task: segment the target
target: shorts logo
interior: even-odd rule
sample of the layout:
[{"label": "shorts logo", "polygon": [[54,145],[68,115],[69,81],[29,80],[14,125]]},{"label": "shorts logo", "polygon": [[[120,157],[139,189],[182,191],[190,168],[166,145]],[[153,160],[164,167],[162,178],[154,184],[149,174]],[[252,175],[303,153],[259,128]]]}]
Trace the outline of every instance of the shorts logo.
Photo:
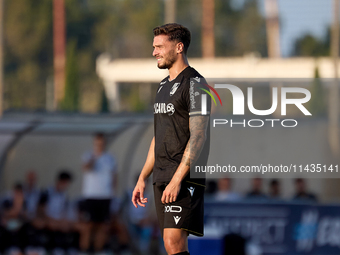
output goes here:
[{"label": "shorts logo", "polygon": [[195,188],[193,187],[188,188],[189,191],[191,196],[192,197],[194,193]]},{"label": "shorts logo", "polygon": [[180,83],[175,83],[172,87],[170,92],[170,96],[171,96],[175,93],[177,89],[180,85]]},{"label": "shorts logo", "polygon": [[177,225],[179,221],[181,218],[182,217],[177,216],[173,216],[174,218],[174,220],[176,224]]},{"label": "shorts logo", "polygon": [[164,212],[178,213],[182,212],[182,207],[180,206],[176,206],[172,205],[174,206],[165,206],[165,210]]}]

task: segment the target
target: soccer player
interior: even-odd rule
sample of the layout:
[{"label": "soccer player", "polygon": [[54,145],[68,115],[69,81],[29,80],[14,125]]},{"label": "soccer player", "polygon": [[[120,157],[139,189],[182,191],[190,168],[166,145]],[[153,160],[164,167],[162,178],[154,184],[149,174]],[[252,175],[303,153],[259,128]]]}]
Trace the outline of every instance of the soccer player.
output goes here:
[{"label": "soccer player", "polygon": [[153,172],[153,179],[154,195],[157,215],[166,250],[168,254],[188,255],[187,235],[192,234],[198,236],[203,236],[203,197],[205,186],[205,176],[201,178],[190,178],[190,166],[201,165],[206,165],[209,149],[209,123],[210,97],[205,96],[206,100],[201,99],[208,89],[204,86],[205,80],[196,70],[189,66],[187,58],[187,52],[191,38],[190,31],[182,25],[172,23],[157,27],[153,31],[154,35],[153,46],[153,56],[157,59],[158,69],[168,69],[170,75],[162,80],[157,90],[154,108],[154,134],[145,163],[132,195],[132,201],[135,207],[140,206],[144,207],[148,200],[144,197],[145,181]]}]

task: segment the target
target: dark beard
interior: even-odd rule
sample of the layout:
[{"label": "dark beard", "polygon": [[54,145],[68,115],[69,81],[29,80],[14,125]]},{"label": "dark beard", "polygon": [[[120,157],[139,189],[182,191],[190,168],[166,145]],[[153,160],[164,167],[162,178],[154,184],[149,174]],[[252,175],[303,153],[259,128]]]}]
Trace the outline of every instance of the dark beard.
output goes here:
[{"label": "dark beard", "polygon": [[171,56],[169,53],[169,55],[163,64],[159,65],[161,64],[158,64],[158,68],[161,69],[170,69],[176,60],[176,56],[175,54],[171,54]]}]

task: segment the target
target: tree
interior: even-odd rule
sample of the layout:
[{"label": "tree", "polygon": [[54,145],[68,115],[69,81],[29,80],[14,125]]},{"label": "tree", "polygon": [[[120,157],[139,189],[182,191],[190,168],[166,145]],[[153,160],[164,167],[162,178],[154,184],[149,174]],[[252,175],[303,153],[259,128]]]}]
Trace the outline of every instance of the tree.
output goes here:
[{"label": "tree", "polygon": [[102,91],[101,106],[101,113],[105,113],[109,112],[109,104],[108,99],[106,95],[105,90]]},{"label": "tree", "polygon": [[315,70],[313,84],[312,82],[310,93],[311,91],[311,99],[308,104],[308,108],[309,108],[313,116],[325,116],[326,114],[327,106],[326,108],[325,98],[325,94],[320,78],[318,69],[316,66]]},{"label": "tree", "polygon": [[330,52],[329,49],[329,45],[326,44],[326,40],[321,40],[316,38],[309,34],[307,34],[297,39],[295,42],[293,54],[295,56],[311,56],[316,57],[325,56],[329,56]]},{"label": "tree", "polygon": [[[68,66],[72,72],[77,73],[78,85],[78,92],[67,92],[63,106],[69,109],[77,109],[81,111],[96,112],[100,111],[103,87],[96,74],[96,60],[99,54],[106,52],[111,53],[113,59],[118,58],[142,58],[151,57],[152,52],[153,28],[164,23],[164,1],[158,0],[107,0],[95,1],[65,0],[67,41],[69,45],[74,40],[74,58],[78,62],[72,66]],[[53,74],[52,1],[40,0],[7,0],[5,8],[5,84],[7,104],[8,108],[34,109],[45,108],[46,82]],[[215,16],[216,56],[220,57],[231,56],[241,56],[248,52],[254,51],[259,52],[264,56],[266,55],[265,28],[265,20],[259,13],[256,0],[246,0],[243,8],[234,9],[231,5],[231,0],[215,0]],[[177,22],[187,26],[192,33],[192,43],[188,53],[190,57],[201,57],[201,3],[196,0],[177,1]],[[71,101],[78,101],[77,107],[73,103],[70,107]],[[76,79],[70,74],[68,80]],[[67,90],[74,90],[70,86]]]},{"label": "tree", "polygon": [[61,103],[61,108],[62,110],[71,111],[77,111],[79,107],[79,78],[78,65],[78,61],[76,53],[77,50],[76,45],[77,47],[77,43],[74,39],[73,41],[69,42],[67,46],[66,65],[66,74],[65,91],[65,95],[63,100]]},{"label": "tree", "polygon": [[253,52],[257,52],[261,54],[261,56],[267,56],[265,19],[259,13],[257,2],[256,0],[246,0],[244,4],[243,8],[237,9],[232,8],[231,1],[216,0],[216,56],[242,56],[246,53]]},{"label": "tree", "polygon": [[4,12],[5,16],[4,28],[5,50],[4,69],[5,67],[5,96],[6,108],[40,109],[45,107],[45,86],[47,78],[51,73],[52,61],[52,25],[51,21],[52,11],[52,6],[51,1],[39,0],[32,1],[28,0],[12,0],[5,2]]}]

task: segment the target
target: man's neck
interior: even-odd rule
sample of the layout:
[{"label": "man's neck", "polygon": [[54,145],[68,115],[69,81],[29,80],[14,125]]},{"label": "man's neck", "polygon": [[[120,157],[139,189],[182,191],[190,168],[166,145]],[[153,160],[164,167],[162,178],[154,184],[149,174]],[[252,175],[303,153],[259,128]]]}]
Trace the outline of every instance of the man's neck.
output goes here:
[{"label": "man's neck", "polygon": [[187,58],[184,56],[182,56],[175,62],[169,70],[169,79],[170,81],[176,78],[185,68],[189,66],[189,64]]}]

